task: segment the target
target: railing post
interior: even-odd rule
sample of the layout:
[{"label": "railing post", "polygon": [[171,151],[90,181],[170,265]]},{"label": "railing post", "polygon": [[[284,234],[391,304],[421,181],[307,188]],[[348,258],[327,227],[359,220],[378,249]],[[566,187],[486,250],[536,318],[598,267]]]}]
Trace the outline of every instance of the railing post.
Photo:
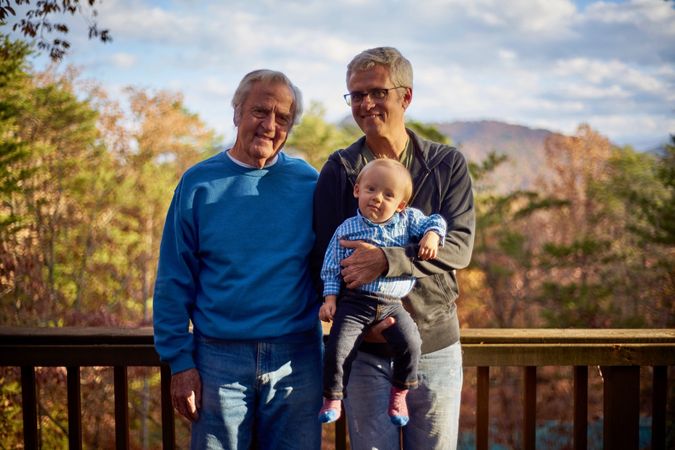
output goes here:
[{"label": "railing post", "polygon": [[67,369],[67,393],[68,415],[68,426],[69,450],[82,450],[81,415],[81,399],[80,376],[80,367],[76,366],[69,366]]},{"label": "railing post", "polygon": [[165,364],[162,365],[160,370],[161,382],[161,405],[162,427],[162,434],[163,450],[173,450],[175,447],[175,432],[174,411],[171,396],[171,371],[169,366]]},{"label": "railing post", "polygon": [[127,370],[126,366],[114,366],[114,388],[115,410],[115,435],[116,449],[121,450],[129,449],[129,425],[128,402],[128,387]]},{"label": "railing post", "polygon": [[335,426],[335,450],[347,450],[347,429],[346,418],[344,412],[343,412],[342,416],[336,421]]},{"label": "railing post", "polygon": [[526,450],[534,450],[536,446],[536,389],[537,385],[536,370],[536,366],[526,366],[524,369],[524,407],[523,438],[523,448]]},{"label": "railing post", "polygon": [[574,366],[574,373],[574,450],[587,450],[588,413],[588,366]]},{"label": "railing post", "polygon": [[23,425],[24,447],[27,450],[35,450],[38,448],[37,419],[37,393],[35,372],[35,368],[31,366],[21,366],[21,373],[22,395]]},{"label": "railing post", "polygon": [[652,450],[665,450],[666,432],[666,407],[668,391],[667,386],[668,382],[667,375],[667,366],[655,366],[653,369],[652,419]]},{"label": "railing post", "polygon": [[479,366],[477,369],[477,405],[476,412],[477,416],[476,421],[476,446],[477,450],[488,450],[489,426],[489,392],[490,388],[489,379],[490,366]]},{"label": "railing post", "polygon": [[603,411],[604,415],[603,426],[603,449],[639,449],[639,366],[604,366],[601,368],[603,379],[603,394],[604,400]]}]

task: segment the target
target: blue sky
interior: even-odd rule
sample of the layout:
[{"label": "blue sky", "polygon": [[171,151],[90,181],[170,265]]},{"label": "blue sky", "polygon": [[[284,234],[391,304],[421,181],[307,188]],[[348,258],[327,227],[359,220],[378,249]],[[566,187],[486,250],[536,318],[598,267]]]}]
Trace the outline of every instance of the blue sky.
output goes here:
[{"label": "blue sky", "polygon": [[[414,65],[414,98],[407,117],[426,122],[489,119],[572,134],[580,123],[587,123],[619,145],[630,145],[647,150],[667,141],[675,129],[675,1],[654,0],[599,1],[579,0],[338,0],[326,1],[234,0],[224,1],[190,0],[157,1],[143,0],[103,0],[98,8],[100,27],[109,28],[114,40],[109,45],[87,40],[84,21],[72,19],[70,38],[73,48],[66,61],[81,68],[83,77],[96,79],[113,95],[129,85],[155,90],[166,89],[184,93],[186,106],[229,140],[234,134],[230,101],[239,79],[250,70],[266,67],[284,71],[303,92],[306,106],[314,100],[325,106],[327,120],[338,121],[350,112],[343,100],[346,64],[357,53],[366,48],[384,45],[398,47]],[[46,58],[37,58],[34,67],[40,68]]]}]

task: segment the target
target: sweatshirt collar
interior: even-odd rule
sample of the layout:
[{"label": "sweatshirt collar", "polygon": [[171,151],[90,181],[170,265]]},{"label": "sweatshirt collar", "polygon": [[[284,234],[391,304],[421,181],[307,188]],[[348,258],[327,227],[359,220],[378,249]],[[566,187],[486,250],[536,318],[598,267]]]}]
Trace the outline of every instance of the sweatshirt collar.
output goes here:
[{"label": "sweatshirt collar", "polygon": [[242,167],[249,169],[267,169],[274,165],[278,161],[279,153],[278,153],[272,158],[266,161],[266,164],[262,168],[256,167],[238,160],[230,155],[230,149],[225,151],[225,152],[229,159],[234,163]]}]

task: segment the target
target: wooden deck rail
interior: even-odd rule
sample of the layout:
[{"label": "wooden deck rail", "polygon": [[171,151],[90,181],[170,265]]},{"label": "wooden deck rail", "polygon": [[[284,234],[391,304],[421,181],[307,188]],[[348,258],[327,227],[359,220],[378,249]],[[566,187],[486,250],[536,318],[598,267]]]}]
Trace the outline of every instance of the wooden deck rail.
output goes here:
[{"label": "wooden deck rail", "polygon": [[[666,407],[668,387],[668,366],[675,366],[675,329],[466,329],[461,332],[465,367],[477,367],[477,418],[476,433],[478,450],[488,450],[489,398],[490,367],[517,366],[523,368],[524,398],[523,445],[526,450],[535,449],[536,403],[536,375],[538,366],[572,366],[574,375],[574,449],[586,449],[588,384],[588,366],[601,366],[603,375],[603,448],[637,449],[639,422],[639,372],[641,366],[653,366],[652,450],[666,449]],[[0,366],[21,367],[24,434],[25,449],[38,449],[35,367],[56,366],[67,367],[68,428],[70,449],[82,449],[79,367],[105,366],[114,367],[116,449],[126,449],[129,445],[129,422],[127,398],[127,366],[161,366],[161,389],[163,449],[175,448],[174,416],[169,395],[170,373],[167,366],[161,365],[153,346],[152,329],[62,328],[14,328],[0,327]],[[336,450],[346,448],[344,422],[337,424]]]}]

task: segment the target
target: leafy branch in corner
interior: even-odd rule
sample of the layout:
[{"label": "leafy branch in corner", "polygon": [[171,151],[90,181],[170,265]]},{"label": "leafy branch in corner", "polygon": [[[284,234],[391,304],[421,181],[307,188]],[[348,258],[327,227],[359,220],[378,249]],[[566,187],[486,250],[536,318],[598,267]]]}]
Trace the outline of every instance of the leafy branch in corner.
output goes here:
[{"label": "leafy branch in corner", "polygon": [[[28,5],[23,16],[12,26],[12,31],[18,31],[26,37],[37,40],[37,47],[41,50],[49,52],[50,58],[54,61],[60,61],[70,48],[70,42],[66,39],[69,29],[65,23],[52,20],[56,15],[81,15],[89,26],[89,39],[97,39],[104,43],[112,41],[112,37],[108,29],[99,29],[96,19],[98,14],[94,6],[97,0],[39,0],[33,4],[28,0],[0,0],[0,25],[5,25],[9,17],[17,17],[17,9],[22,10],[21,6]],[[56,33],[56,37],[50,38],[50,33]]]}]

